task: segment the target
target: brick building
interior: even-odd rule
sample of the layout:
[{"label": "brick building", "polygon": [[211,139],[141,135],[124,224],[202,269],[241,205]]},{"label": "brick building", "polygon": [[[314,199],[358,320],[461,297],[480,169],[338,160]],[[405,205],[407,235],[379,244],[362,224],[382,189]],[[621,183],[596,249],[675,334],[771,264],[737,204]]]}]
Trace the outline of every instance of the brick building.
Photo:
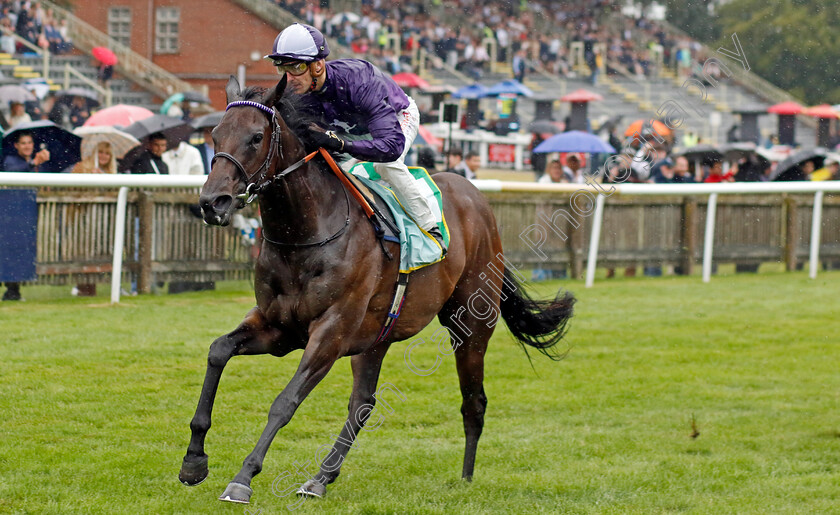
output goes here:
[{"label": "brick building", "polygon": [[261,57],[269,52],[279,29],[247,11],[232,0],[122,0],[113,3],[100,0],[72,0],[73,13],[102,32],[130,47],[133,51],[182,79],[198,86],[206,84],[214,107],[221,110],[225,104],[224,87],[230,75],[237,76],[244,71],[246,85],[273,86],[279,78],[271,65]]}]

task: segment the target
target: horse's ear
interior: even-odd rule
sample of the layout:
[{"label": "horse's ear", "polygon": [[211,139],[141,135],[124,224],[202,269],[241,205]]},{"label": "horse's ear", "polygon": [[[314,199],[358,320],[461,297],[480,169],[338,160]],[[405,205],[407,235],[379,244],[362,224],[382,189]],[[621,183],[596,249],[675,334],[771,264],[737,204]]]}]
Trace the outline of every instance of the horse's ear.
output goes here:
[{"label": "horse's ear", "polygon": [[231,75],[227,84],[225,88],[226,95],[226,99],[228,104],[234,101],[239,99],[241,95],[240,86],[235,76]]},{"label": "horse's ear", "polygon": [[264,99],[264,104],[270,107],[279,107],[279,102],[282,97],[287,84],[287,77],[285,73],[275,87],[268,90]]}]

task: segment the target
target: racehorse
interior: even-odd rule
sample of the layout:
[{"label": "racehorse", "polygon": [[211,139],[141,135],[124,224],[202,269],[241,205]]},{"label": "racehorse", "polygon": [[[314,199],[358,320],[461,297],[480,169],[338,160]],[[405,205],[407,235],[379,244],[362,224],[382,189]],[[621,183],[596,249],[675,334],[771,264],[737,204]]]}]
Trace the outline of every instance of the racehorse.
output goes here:
[{"label": "racehorse", "polygon": [[[383,359],[392,342],[410,339],[436,317],[450,331],[463,402],[461,407],[466,440],[462,477],[469,480],[473,475],[477,444],[482,431],[487,400],[483,388],[485,351],[499,313],[519,342],[557,359],[555,349],[573,312],[574,296],[560,292],[553,301],[534,301],[520,289],[516,275],[505,264],[495,219],[487,200],[469,181],[453,173],[434,176],[442,194],[452,244],[444,260],[412,272],[402,309],[390,335],[380,341],[378,335],[391,306],[400,263],[384,253],[361,207],[350,200],[342,183],[319,156],[305,162],[306,152],[301,139],[309,128],[293,98],[284,98],[285,77],[272,89],[241,88],[232,76],[226,87],[228,107],[213,135],[217,154],[199,200],[205,223],[226,226],[235,210],[244,206],[246,197],[258,193],[263,226],[263,239],[255,267],[255,305],[237,328],[210,345],[205,378],[191,427],[191,439],[178,478],[187,485],[197,485],[208,476],[208,459],[203,446],[219,381],[225,364],[235,355],[271,354],[279,357],[299,348],[304,351],[297,371],[270,406],[268,422],[256,445],[219,499],[243,503],[250,502],[252,478],[259,473],[272,439],[340,357],[351,356],[353,383],[347,422],[318,473],[302,486],[297,494],[320,497],[339,474],[344,457],[375,406],[378,377]],[[392,252],[400,251],[396,243],[385,242]]]}]

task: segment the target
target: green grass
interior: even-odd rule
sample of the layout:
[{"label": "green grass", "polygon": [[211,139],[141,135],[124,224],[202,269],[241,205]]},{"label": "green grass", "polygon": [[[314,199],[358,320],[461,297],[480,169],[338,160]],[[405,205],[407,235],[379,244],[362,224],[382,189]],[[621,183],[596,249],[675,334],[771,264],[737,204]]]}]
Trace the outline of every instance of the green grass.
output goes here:
[{"label": "green grass", "polygon": [[[591,290],[576,281],[562,283],[578,295],[577,313],[566,341],[572,346],[566,360],[554,363],[534,353],[534,370],[503,327],[496,331],[486,358],[486,392],[490,400],[473,483],[460,482],[463,441],[459,391],[451,356],[434,374],[422,378],[411,373],[402,359],[406,343],[394,344],[380,377],[404,393],[378,430],[363,434],[324,500],[308,501],[296,513],[840,513],[840,361],[838,352],[840,272],[824,272],[813,282],[803,273],[715,276],[709,285],[694,277],[600,279]],[[207,445],[211,476],[200,486],[189,488],[178,483],[177,474],[189,437],[189,423],[198,397],[209,342],[233,328],[253,302],[253,294],[244,283],[230,283],[214,293],[139,296],[110,307],[105,289],[94,299],[66,298],[69,288],[23,287],[27,302],[0,304],[2,372],[0,376],[0,512],[67,514],[246,513],[244,508],[216,500],[251,450],[264,425],[270,403],[294,371],[301,353],[278,359],[264,356],[234,358],[223,375]],[[256,477],[250,513],[282,514],[293,499],[274,496],[271,483],[296,463],[306,463],[343,425],[351,384],[348,360],[341,360],[276,438],[260,475]],[[434,362],[432,345],[420,345],[414,355],[418,366]],[[543,297],[561,283],[539,284]],[[700,435],[692,439],[692,418]]]}]

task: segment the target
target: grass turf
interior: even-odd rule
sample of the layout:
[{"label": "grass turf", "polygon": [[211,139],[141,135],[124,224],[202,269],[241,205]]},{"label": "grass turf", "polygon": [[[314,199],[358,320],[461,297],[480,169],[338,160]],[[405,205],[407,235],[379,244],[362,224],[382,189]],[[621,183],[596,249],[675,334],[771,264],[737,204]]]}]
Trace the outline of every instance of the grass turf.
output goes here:
[{"label": "grass turf", "polygon": [[[393,345],[380,379],[397,387],[406,400],[390,396],[392,408],[377,430],[363,433],[325,499],[303,503],[297,513],[769,513],[837,512],[840,499],[840,439],[837,295],[840,273],[827,271],[811,282],[804,273],[716,276],[709,285],[694,277],[612,279],[585,290],[580,281],[562,283],[578,295],[577,313],[566,341],[571,347],[566,359],[556,364],[532,352],[534,369],[500,323],[486,356],[486,389],[489,405],[473,483],[459,481],[463,443],[459,390],[451,356],[430,376],[415,376],[402,359],[407,342]],[[111,307],[105,297],[64,299],[66,288],[24,287],[26,302],[0,304],[2,372],[0,376],[0,513],[285,513],[295,498],[275,496],[295,482],[283,476],[297,465],[314,472],[316,449],[331,442],[344,421],[351,384],[348,359],[341,360],[277,437],[253,486],[252,506],[230,505],[216,500],[252,449],[266,421],[268,406],[295,370],[300,352],[284,357],[235,357],[222,378],[207,446],[211,474],[200,487],[183,487],[176,478],[189,438],[189,422],[198,398],[209,342],[235,327],[254,299],[245,283],[224,283],[217,292],[133,297]],[[411,353],[418,367],[435,361],[434,345],[420,345]],[[544,298],[561,284],[553,281],[535,287]],[[436,324],[420,334],[429,338]]]}]

